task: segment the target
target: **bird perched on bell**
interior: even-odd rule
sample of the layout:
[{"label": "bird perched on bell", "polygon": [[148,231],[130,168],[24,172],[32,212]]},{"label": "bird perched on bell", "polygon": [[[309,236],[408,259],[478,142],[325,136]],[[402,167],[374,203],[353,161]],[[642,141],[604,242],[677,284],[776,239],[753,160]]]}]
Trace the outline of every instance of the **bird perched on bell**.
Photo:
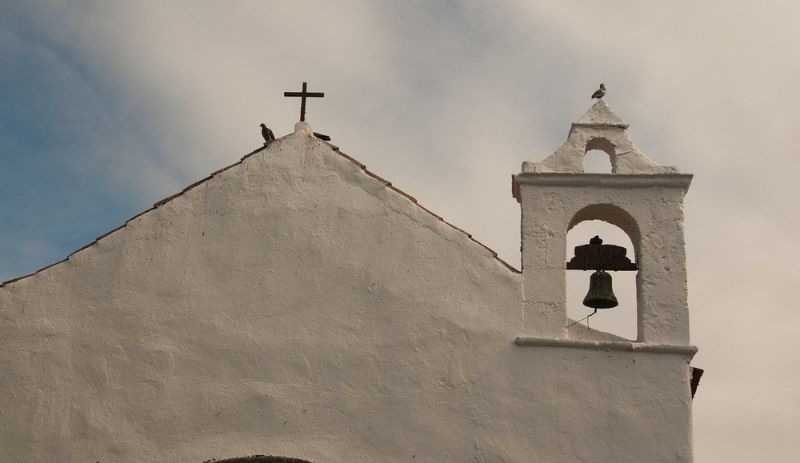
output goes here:
[{"label": "bird perched on bell", "polygon": [[603,83],[601,83],[598,90],[597,90],[592,94],[591,99],[601,99],[606,93],[606,89]]},{"label": "bird perched on bell", "polygon": [[262,135],[265,141],[264,143],[265,145],[274,140],[275,140],[275,137],[272,131],[262,123],[260,124]]}]

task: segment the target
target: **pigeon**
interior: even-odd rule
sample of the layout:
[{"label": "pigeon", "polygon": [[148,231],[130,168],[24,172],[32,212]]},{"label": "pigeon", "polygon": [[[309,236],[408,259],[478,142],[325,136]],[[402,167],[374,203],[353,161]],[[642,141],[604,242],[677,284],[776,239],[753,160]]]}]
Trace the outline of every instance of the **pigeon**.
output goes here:
[{"label": "pigeon", "polygon": [[603,83],[601,83],[599,89],[594,92],[591,97],[591,99],[600,99],[605,95],[606,91],[605,87]]},{"label": "pigeon", "polygon": [[265,145],[270,142],[276,139],[272,131],[262,123],[260,124],[262,135],[265,141]]}]

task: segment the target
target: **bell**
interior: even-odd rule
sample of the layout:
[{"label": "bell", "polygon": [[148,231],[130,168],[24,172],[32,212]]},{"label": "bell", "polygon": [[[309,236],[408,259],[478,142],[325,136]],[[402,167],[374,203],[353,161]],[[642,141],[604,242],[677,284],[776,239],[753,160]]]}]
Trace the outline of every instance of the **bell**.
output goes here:
[{"label": "bell", "polygon": [[613,292],[611,275],[601,270],[592,274],[590,278],[590,287],[583,301],[583,305],[596,309],[601,309],[612,308],[618,306],[618,302]]}]

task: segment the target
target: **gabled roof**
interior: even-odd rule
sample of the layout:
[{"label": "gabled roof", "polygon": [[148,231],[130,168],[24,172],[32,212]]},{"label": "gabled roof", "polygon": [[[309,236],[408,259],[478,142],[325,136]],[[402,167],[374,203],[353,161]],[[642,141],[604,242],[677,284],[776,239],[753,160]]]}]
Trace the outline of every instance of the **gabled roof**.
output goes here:
[{"label": "gabled roof", "polygon": [[[139,213],[127,220],[121,225],[98,237],[88,244],[70,253],[66,258],[43,267],[31,273],[8,280],[0,283],[0,288],[15,282],[35,275],[54,266],[67,261],[75,254],[93,246],[106,237],[124,228],[132,221],[160,207],[181,196],[190,190],[203,184],[218,175],[241,164],[246,159],[266,149],[270,145],[265,145],[245,155],[237,162],[216,171],[204,178],[193,183],[182,190],[155,203],[148,209]],[[327,142],[319,140],[329,146],[333,152],[355,164],[366,174],[384,184],[386,188],[402,196],[430,215],[461,233],[469,240],[486,249],[493,257],[509,270],[515,273],[522,273],[518,269],[501,259],[495,251],[474,238],[471,234],[447,221],[442,217],[418,203],[416,198],[394,186],[392,183],[371,171],[365,165],[354,158],[340,151],[339,147]],[[298,123],[295,131],[302,131],[313,137],[313,133],[306,123]]]}]

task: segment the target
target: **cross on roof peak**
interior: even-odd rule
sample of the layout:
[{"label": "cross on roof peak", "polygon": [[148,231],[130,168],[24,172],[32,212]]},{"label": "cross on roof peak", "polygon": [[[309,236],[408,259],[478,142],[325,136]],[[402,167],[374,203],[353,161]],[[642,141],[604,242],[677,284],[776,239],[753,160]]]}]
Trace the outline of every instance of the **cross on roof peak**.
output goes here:
[{"label": "cross on roof peak", "polygon": [[285,97],[301,97],[301,112],[300,121],[305,121],[306,98],[311,97],[324,97],[324,93],[320,92],[307,92],[307,83],[303,81],[302,86],[302,92],[284,92]]}]

